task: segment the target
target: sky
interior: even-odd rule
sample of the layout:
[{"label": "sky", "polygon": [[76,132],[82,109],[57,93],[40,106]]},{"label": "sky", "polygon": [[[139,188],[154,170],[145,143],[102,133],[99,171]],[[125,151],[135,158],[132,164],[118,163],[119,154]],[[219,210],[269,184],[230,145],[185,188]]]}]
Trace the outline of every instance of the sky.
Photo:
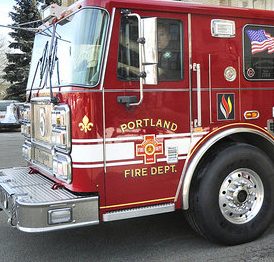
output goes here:
[{"label": "sky", "polygon": [[[12,23],[12,21],[10,17],[9,16],[9,12],[12,11],[13,6],[15,5],[15,1],[13,0],[0,0],[0,24],[3,25],[7,25]],[[0,35],[3,36],[8,40],[9,38],[8,34],[9,30],[10,29],[7,29],[0,27]]]}]

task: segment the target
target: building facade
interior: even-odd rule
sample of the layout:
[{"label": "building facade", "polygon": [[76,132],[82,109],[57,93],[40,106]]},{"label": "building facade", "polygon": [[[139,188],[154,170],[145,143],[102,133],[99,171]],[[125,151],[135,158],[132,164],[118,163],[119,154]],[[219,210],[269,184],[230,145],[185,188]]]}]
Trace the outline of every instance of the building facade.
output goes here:
[{"label": "building facade", "polygon": [[68,6],[74,3],[75,2],[77,1],[75,0],[62,0],[62,5],[64,6]]},{"label": "building facade", "polygon": [[209,4],[227,6],[241,7],[248,8],[264,9],[269,10],[274,10],[274,1],[264,0],[193,0],[182,0],[185,2],[196,2],[204,4]]}]

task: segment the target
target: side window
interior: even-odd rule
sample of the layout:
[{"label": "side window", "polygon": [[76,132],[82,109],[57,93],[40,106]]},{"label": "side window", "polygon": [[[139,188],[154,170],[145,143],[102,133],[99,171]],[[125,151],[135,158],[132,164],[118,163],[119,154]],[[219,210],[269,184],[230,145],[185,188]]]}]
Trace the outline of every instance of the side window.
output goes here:
[{"label": "side window", "polygon": [[182,55],[182,29],[181,22],[176,20],[166,19],[158,19],[158,23],[157,25],[158,29],[157,33],[158,43],[158,70],[159,80],[161,81],[178,80],[183,78],[182,73],[182,60],[183,62]]},{"label": "side window", "polygon": [[[181,21],[170,19],[158,19],[157,25],[158,29],[157,33],[158,43],[158,73],[159,81],[171,81],[183,79],[182,60],[183,62],[183,52],[182,48],[183,44],[182,24]],[[139,58],[137,38],[138,38],[138,30],[137,19],[132,17],[128,18],[123,17],[121,21],[119,41],[118,68],[117,75],[118,73],[118,79],[126,81],[135,80],[139,80],[138,76],[139,70]]]},{"label": "side window", "polygon": [[137,38],[138,40],[138,25],[136,17],[121,17],[120,34],[119,38],[118,69],[118,79],[127,81],[134,80],[138,80],[139,66],[139,56]]},{"label": "side window", "polygon": [[247,25],[244,27],[243,34],[244,44],[243,48],[244,56],[244,75],[247,80],[274,80],[274,73],[273,69],[274,65],[274,26],[252,25]]}]

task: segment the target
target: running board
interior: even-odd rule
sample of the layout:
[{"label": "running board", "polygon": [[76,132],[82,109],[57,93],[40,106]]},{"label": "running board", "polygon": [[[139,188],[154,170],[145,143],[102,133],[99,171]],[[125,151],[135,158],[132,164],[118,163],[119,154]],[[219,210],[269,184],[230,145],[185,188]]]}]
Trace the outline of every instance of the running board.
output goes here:
[{"label": "running board", "polygon": [[154,205],[152,206],[137,208],[121,210],[117,211],[109,212],[103,215],[103,221],[106,221],[104,222],[119,220],[131,218],[146,216],[158,214],[171,212],[175,211],[175,205],[174,203],[170,203],[168,204]]}]

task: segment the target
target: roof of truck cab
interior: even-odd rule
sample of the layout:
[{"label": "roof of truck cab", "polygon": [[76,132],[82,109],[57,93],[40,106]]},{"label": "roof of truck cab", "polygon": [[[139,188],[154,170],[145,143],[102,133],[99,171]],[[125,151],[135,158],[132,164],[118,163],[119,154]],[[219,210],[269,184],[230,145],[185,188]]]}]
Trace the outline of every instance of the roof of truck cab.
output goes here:
[{"label": "roof of truck cab", "polygon": [[126,8],[146,10],[152,10],[166,12],[184,13],[199,14],[221,16],[231,17],[236,18],[236,17],[243,18],[250,18],[266,20],[274,20],[274,11],[268,10],[262,10],[250,8],[245,8],[231,7],[212,5],[207,5],[198,3],[167,0],[125,0],[85,0],[79,3],[83,6],[96,4],[102,6],[107,6],[119,8]]}]

